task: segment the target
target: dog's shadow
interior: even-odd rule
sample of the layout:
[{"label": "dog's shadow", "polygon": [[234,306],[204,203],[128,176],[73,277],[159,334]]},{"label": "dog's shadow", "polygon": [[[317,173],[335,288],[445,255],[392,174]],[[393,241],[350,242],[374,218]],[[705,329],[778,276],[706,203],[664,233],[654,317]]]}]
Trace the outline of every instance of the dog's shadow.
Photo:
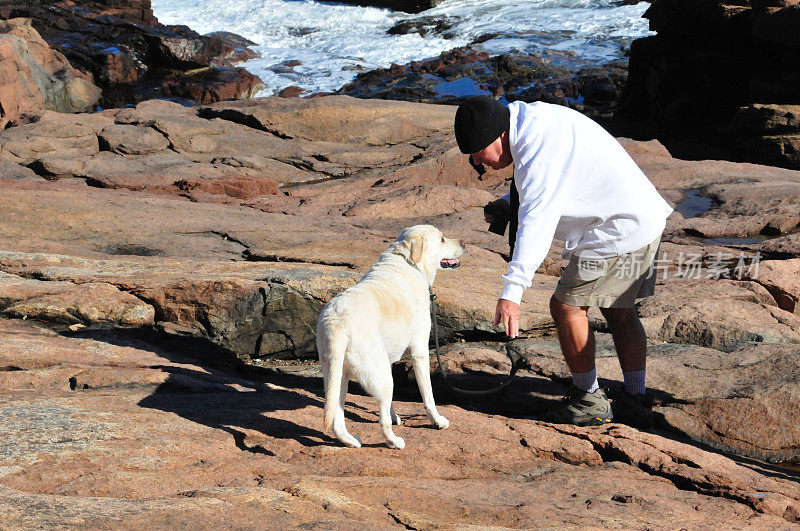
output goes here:
[{"label": "dog's shadow", "polygon": [[[274,382],[284,389],[266,387],[267,382],[253,383],[234,377],[221,381],[216,381],[213,389],[204,390],[201,382],[196,389],[186,391],[179,388],[188,376],[202,382],[208,377],[205,373],[183,369],[173,373],[171,368],[165,368],[171,376],[156,388],[152,394],[138,402],[139,406],[173,413],[193,422],[230,433],[239,450],[275,455],[257,444],[248,446],[245,441],[247,432],[254,431],[275,439],[293,439],[305,446],[331,445],[334,440],[317,430],[278,416],[273,413],[303,409],[309,406],[321,406],[321,399],[294,391],[288,381]],[[252,390],[233,389],[230,385],[248,388]]]},{"label": "dog's shadow", "polygon": [[[171,413],[196,423],[230,434],[237,448],[243,451],[267,455],[275,454],[258,443],[247,443],[252,439],[257,441],[259,437],[248,436],[247,432],[257,432],[268,438],[295,440],[304,446],[339,445],[339,441],[316,429],[286,419],[282,412],[305,409],[309,406],[323,408],[322,381],[318,378],[282,374],[243,363],[232,353],[205,340],[177,337],[141,330],[88,330],[62,333],[71,337],[80,337],[152,352],[165,360],[179,365],[165,364],[150,367],[168,373],[168,377],[154,389],[152,393],[138,402],[139,406]],[[355,422],[373,422],[360,414],[355,404],[347,404],[348,417]],[[318,419],[321,427],[322,414]]]}]

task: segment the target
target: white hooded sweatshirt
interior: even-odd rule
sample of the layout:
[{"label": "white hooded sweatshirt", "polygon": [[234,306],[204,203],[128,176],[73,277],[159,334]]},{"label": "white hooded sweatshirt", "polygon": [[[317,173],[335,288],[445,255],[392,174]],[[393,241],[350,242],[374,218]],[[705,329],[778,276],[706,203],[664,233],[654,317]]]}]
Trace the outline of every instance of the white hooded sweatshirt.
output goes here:
[{"label": "white hooded sweatshirt", "polygon": [[663,232],[667,216],[673,211],[620,144],[597,123],[578,112],[562,106],[539,102],[530,104],[515,102],[509,105],[510,115],[509,142],[514,165],[514,179],[520,197],[519,222],[514,253],[506,274],[502,276],[502,298],[519,304],[524,290],[530,287],[535,272],[547,255],[554,236],[566,242],[562,257],[607,258],[631,252],[649,244]]}]

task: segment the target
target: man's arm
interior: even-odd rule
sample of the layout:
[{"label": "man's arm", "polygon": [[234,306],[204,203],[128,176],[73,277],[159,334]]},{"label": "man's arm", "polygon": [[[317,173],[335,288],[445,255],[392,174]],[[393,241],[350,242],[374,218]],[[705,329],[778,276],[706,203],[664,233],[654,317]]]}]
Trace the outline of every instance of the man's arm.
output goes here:
[{"label": "man's arm", "polygon": [[562,213],[562,204],[561,171],[554,171],[550,166],[538,165],[534,167],[524,168],[516,172],[520,177],[516,182],[520,197],[519,222],[514,253],[506,274],[502,276],[503,288],[495,313],[495,326],[502,321],[506,334],[512,338],[517,336],[522,292],[531,285],[534,274],[547,255]]}]

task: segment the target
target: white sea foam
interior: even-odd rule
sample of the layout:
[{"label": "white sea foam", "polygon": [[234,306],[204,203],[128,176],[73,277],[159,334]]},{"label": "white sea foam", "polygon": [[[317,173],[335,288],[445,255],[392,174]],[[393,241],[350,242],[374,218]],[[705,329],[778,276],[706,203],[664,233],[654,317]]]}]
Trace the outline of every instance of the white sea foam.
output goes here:
[{"label": "white sea foam", "polygon": [[[444,51],[467,44],[488,33],[497,36],[481,44],[490,53],[540,53],[553,50],[573,52],[577,59],[597,64],[619,58],[625,41],[649,34],[646,20],[640,18],[648,4],[620,6],[618,1],[606,0],[447,0],[435,8],[416,15],[386,10],[304,0],[152,0],[153,9],[159,21],[165,24],[184,24],[201,33],[224,30],[239,34],[257,43],[254,48],[263,57],[244,63],[244,67],[261,78],[268,87],[259,95],[270,95],[290,85],[299,86],[310,93],[336,90],[353,79],[358,72],[433,57]],[[417,34],[389,35],[386,31],[399,22],[429,16],[453,18],[452,38],[430,35],[422,37]],[[302,65],[289,68],[280,65],[291,60],[301,61]]]}]

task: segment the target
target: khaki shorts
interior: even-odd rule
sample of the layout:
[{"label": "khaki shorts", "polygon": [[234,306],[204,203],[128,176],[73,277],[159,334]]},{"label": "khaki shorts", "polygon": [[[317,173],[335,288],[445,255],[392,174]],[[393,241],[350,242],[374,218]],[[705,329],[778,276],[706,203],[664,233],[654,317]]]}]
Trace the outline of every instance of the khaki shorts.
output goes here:
[{"label": "khaki shorts", "polygon": [[602,308],[612,308],[633,307],[636,299],[653,296],[655,287],[656,275],[651,267],[658,253],[661,235],[652,242],[633,252],[614,257],[602,259],[583,259],[577,256],[573,256],[561,276],[554,294],[555,298],[565,304],[577,306],[596,306]]}]

